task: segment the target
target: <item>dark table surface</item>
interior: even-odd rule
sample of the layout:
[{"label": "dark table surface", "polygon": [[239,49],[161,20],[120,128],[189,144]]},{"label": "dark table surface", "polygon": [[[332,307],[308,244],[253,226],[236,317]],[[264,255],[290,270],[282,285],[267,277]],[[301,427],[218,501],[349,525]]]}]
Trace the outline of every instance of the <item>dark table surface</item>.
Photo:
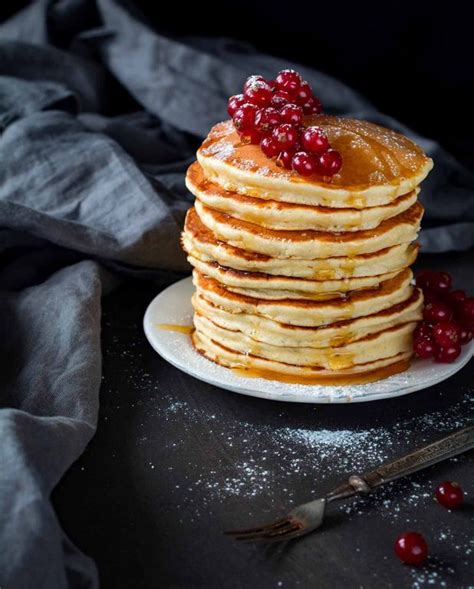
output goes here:
[{"label": "dark table surface", "polygon": [[[221,533],[224,529],[258,523],[283,515],[287,507],[320,495],[354,471],[365,470],[468,423],[472,413],[474,362],[449,380],[427,390],[396,399],[349,405],[303,405],[278,403],[237,395],[203,383],[171,367],[152,350],[142,332],[142,319],[146,306],[157,293],[157,286],[138,282],[127,283],[103,300],[103,381],[98,432],[79,461],[70,469],[54,493],[53,499],[66,534],[98,564],[103,588],[212,587],[310,588],[474,587],[473,558],[474,481],[472,452],[454,459],[382,489],[374,496],[332,507],[325,527],[311,536],[280,547],[237,545]],[[425,535],[431,552],[427,565],[420,568],[404,566],[393,555],[394,538],[406,530],[417,530]],[[446,268],[453,273],[457,285],[474,291],[473,256],[467,253],[424,258],[419,266]],[[451,513],[432,500],[435,484],[446,479],[457,480],[468,493],[465,507]]]}]

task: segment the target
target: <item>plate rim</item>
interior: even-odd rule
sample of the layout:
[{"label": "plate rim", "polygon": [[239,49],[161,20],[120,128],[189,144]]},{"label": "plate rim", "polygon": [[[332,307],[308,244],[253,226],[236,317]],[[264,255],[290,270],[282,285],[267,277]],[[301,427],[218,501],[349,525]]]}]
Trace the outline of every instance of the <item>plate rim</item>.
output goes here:
[{"label": "plate rim", "polygon": [[[471,360],[474,349],[474,341],[470,342],[469,349],[458,361],[444,366],[453,368],[440,377],[434,377],[427,381],[423,381],[418,384],[411,384],[394,391],[371,392],[365,395],[333,397],[329,394],[323,397],[319,396],[304,398],[311,390],[314,385],[297,385],[304,388],[305,392],[298,393],[289,393],[283,397],[281,393],[275,394],[265,391],[248,388],[247,384],[243,382],[241,386],[235,386],[221,381],[210,376],[193,371],[185,364],[180,363],[166,348],[170,346],[157,346],[155,334],[152,332],[153,322],[150,318],[155,308],[159,303],[160,299],[170,295],[171,291],[175,289],[187,288],[192,281],[192,276],[188,276],[173,283],[158,293],[148,304],[143,319],[143,330],[150,345],[164,360],[179,370],[203,382],[236,393],[268,400],[283,402],[318,404],[346,404],[367,402],[399,397],[428,388],[446,380],[463,368]],[[229,370],[228,368],[221,366],[202,356],[201,358],[214,367],[224,370]],[[268,381],[264,379],[251,377],[252,382]],[[243,381],[250,380],[250,378],[241,377]],[[429,362],[429,360],[416,360],[420,362]],[[176,336],[186,335],[176,332]]]}]

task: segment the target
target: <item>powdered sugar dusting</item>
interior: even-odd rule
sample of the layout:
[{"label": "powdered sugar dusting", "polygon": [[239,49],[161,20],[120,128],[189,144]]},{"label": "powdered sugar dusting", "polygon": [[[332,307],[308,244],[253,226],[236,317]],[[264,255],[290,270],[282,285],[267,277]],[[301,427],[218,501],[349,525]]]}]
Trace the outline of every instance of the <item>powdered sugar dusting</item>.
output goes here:
[{"label": "powdered sugar dusting", "polygon": [[[432,411],[420,416],[397,420],[390,428],[376,427],[365,429],[341,429],[286,427],[273,427],[248,423],[225,423],[223,429],[215,427],[215,415],[206,416],[200,409],[185,402],[171,403],[165,413],[166,419],[177,419],[183,423],[194,421],[209,429],[216,438],[217,445],[223,444],[230,449],[237,444],[241,459],[230,466],[226,461],[218,460],[214,469],[207,472],[199,471],[199,483],[209,492],[204,504],[210,507],[216,502],[225,502],[233,498],[240,498],[243,510],[251,508],[253,498],[261,496],[271,505],[283,501],[289,508],[332,487],[323,481],[337,473],[340,483],[352,472],[363,472],[394,457],[393,449],[402,438],[409,448],[432,439],[434,428],[441,435],[467,424],[474,400],[472,393],[446,411]],[[358,498],[333,507],[344,515],[347,525],[356,526],[368,517],[380,518],[381,526],[390,525],[399,533],[406,529],[417,529],[419,511],[427,508],[433,501],[433,484],[416,475],[384,486],[377,493],[366,498]],[[424,567],[409,570],[413,588],[432,587],[450,587],[457,571],[435,555],[454,550],[462,559],[463,566],[469,567],[474,546],[469,530],[458,526],[453,520],[453,527],[443,524],[436,539],[428,539],[433,556]],[[464,463],[468,458],[464,455],[451,459],[452,463]],[[306,498],[301,496],[301,488],[307,489]],[[255,519],[255,515],[249,510],[249,515]],[[190,495],[186,503],[193,502]]]},{"label": "powdered sugar dusting", "polygon": [[220,140],[206,147],[202,148],[202,154],[206,156],[212,156],[217,159],[226,161],[234,155],[235,151],[235,146],[230,142],[224,140]]}]

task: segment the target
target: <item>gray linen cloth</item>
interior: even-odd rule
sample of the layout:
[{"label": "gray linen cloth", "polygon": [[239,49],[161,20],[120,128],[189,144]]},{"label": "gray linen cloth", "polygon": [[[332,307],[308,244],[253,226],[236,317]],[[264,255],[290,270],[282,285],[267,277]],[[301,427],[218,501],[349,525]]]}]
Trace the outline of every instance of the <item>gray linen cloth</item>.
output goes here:
[{"label": "gray linen cloth", "polygon": [[[175,41],[155,33],[121,4],[108,0],[36,1],[0,27],[0,342],[2,358],[0,428],[0,587],[4,589],[83,587],[98,587],[96,564],[78,550],[63,533],[50,502],[51,491],[93,436],[97,423],[101,369],[100,342],[100,298],[124,275],[155,280],[160,286],[171,282],[189,270],[178,241],[182,219],[192,200],[184,188],[183,175],[197,145],[212,124],[226,117],[227,96],[237,92],[248,74],[258,72],[271,78],[280,69],[294,65],[225,39]],[[342,83],[313,69],[298,67],[316,90],[328,112],[363,118],[386,125],[415,138],[435,160],[436,167],[423,187],[421,199],[427,210],[421,239],[425,252],[469,249],[474,245],[474,175],[433,141],[420,137],[398,122],[376,111],[369,102]]]}]

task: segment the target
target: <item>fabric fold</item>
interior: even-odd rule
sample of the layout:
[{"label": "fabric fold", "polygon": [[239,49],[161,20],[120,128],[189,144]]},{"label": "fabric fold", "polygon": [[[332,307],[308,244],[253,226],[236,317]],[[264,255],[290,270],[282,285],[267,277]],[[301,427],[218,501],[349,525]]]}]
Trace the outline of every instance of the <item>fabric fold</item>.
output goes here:
[{"label": "fabric fold", "polygon": [[97,587],[97,573],[91,560],[83,555],[64,537],[49,499],[52,490],[67,469],[81,454],[94,433],[97,422],[101,356],[100,351],[100,300],[102,289],[99,269],[95,263],[86,261],[59,271],[41,284],[27,288],[18,293],[0,293],[0,336],[1,356],[6,361],[2,373],[2,408],[0,412],[0,429],[2,441],[0,445],[0,543],[0,582],[3,587],[19,589],[68,587],[68,572],[71,560],[89,587]]}]

